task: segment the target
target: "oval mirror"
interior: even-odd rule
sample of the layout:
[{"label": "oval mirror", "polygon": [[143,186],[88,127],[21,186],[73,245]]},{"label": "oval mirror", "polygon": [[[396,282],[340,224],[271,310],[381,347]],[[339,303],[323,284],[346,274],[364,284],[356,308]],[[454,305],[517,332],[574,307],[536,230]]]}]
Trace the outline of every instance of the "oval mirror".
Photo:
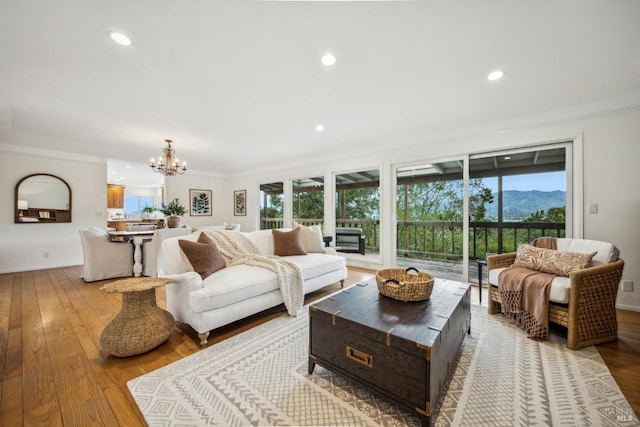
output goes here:
[{"label": "oval mirror", "polygon": [[62,179],[56,176],[49,174],[33,174],[25,177],[16,184],[15,195],[15,223],[64,223],[71,222],[71,190],[68,184]]}]

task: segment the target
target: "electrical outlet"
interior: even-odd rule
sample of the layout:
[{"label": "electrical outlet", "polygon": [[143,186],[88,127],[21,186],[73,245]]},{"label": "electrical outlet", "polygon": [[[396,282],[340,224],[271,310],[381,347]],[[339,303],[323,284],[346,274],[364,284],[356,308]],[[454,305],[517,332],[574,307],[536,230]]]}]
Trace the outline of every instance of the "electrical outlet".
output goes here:
[{"label": "electrical outlet", "polygon": [[49,258],[49,252],[43,252],[43,258]]},{"label": "electrical outlet", "polygon": [[589,203],[588,206],[588,213],[591,214],[597,214],[598,210],[598,206],[597,203]]},{"label": "electrical outlet", "polygon": [[633,281],[629,280],[623,280],[622,283],[622,290],[625,291],[629,292],[633,292]]}]

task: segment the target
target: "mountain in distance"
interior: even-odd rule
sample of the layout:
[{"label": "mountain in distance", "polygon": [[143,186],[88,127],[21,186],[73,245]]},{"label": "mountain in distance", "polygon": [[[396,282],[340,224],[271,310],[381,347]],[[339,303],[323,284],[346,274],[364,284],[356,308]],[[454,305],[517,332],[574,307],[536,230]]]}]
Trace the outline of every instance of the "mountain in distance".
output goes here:
[{"label": "mountain in distance", "polygon": [[[561,190],[551,191],[541,191],[535,190],[527,191],[509,190],[503,192],[503,221],[522,221],[536,211],[542,210],[546,213],[549,208],[566,206],[566,192]],[[486,208],[486,218],[490,221],[497,221],[498,217],[498,193],[493,192],[494,202],[485,204]]]}]

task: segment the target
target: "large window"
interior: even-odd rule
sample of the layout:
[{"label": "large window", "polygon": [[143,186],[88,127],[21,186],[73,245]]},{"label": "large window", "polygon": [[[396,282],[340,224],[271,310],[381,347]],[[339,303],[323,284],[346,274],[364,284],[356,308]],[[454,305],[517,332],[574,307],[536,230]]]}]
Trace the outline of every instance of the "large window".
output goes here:
[{"label": "large window", "polygon": [[463,195],[463,176],[462,161],[455,161],[413,165],[396,169],[397,264],[404,267],[413,266],[440,276],[460,278],[463,276]]},{"label": "large window", "polygon": [[[336,175],[336,245],[340,251],[340,234],[344,233],[347,240],[351,238],[347,234],[359,230],[364,238],[364,250],[358,250],[362,255],[366,249],[366,254],[379,253],[380,231],[380,175],[379,170],[375,169]],[[344,230],[350,228],[356,230]]]},{"label": "large window", "polygon": [[284,205],[283,182],[272,182],[274,183],[262,184],[260,186],[260,198],[261,202],[260,215],[260,229],[265,229],[282,228],[284,221],[283,217],[284,209]]},{"label": "large window", "polygon": [[293,180],[292,190],[293,190],[292,200],[293,220],[304,225],[323,225],[324,221],[324,177],[312,177],[314,178],[299,179]]},{"label": "large window", "polygon": [[137,215],[142,214],[142,210],[146,207],[154,207],[158,206],[154,202],[155,198],[151,196],[131,196],[127,195],[125,198],[125,211],[127,215]]}]

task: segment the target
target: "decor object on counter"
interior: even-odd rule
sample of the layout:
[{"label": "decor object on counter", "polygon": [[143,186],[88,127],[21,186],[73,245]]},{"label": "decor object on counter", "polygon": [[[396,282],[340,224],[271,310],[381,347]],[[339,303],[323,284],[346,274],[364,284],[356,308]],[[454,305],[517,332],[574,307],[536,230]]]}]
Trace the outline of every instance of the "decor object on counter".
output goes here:
[{"label": "decor object on counter", "polygon": [[177,157],[174,157],[175,151],[171,145],[173,141],[168,139],[166,139],[167,146],[162,150],[164,155],[160,157],[157,166],[154,159],[152,157],[150,167],[156,172],[158,172],[166,176],[174,176],[177,174],[183,174],[187,169],[185,161],[181,167],[178,166],[178,161]]},{"label": "decor object on counter", "polygon": [[167,224],[169,228],[176,228],[180,227],[180,217],[188,212],[187,211],[186,208],[180,203],[177,197],[170,202],[166,205],[162,204],[161,208],[159,209],[161,213],[168,217]]},{"label": "decor object on counter", "polygon": [[246,196],[247,198],[246,190],[238,190],[234,192],[234,216],[246,216]]},{"label": "decor object on counter", "polygon": [[190,201],[191,205],[190,216],[212,216],[212,190],[206,190],[190,189]]},{"label": "decor object on counter", "polygon": [[151,206],[147,205],[143,207],[142,212],[144,215],[145,213],[145,217],[149,218],[154,212],[158,211],[158,208],[154,206]]},{"label": "decor object on counter", "polygon": [[164,286],[172,282],[172,279],[143,277],[118,280],[104,285],[99,289],[105,292],[122,292],[122,307],[120,312],[104,329],[100,338],[100,343],[103,350],[117,357],[126,357],[144,353],[157,347],[168,339],[175,325],[175,320],[169,312],[157,307],[155,288]]}]

